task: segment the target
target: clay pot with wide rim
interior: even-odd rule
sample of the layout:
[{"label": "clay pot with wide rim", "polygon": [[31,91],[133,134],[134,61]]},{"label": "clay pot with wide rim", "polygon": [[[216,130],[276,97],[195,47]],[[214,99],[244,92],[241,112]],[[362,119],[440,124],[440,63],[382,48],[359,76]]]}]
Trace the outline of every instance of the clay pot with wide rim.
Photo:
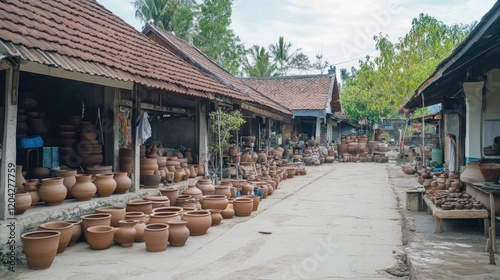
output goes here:
[{"label": "clay pot with wide rim", "polygon": [[207,178],[205,179],[201,179],[196,183],[196,187],[200,189],[202,191],[203,195],[213,195],[215,191],[215,187],[212,183],[212,180]]},{"label": "clay pot with wide rim", "polygon": [[188,211],[182,214],[182,220],[187,221],[187,226],[190,231],[190,236],[195,236],[202,235],[206,234],[212,223],[210,211],[206,210],[196,210],[192,211]]},{"label": "clay pot with wide rim", "polygon": [[15,194],[15,213],[16,215],[21,214],[23,214],[26,210],[30,208],[32,204],[32,197],[28,192],[20,190],[17,190]]},{"label": "clay pot with wide rim", "polygon": [[57,172],[57,176],[63,178],[63,183],[64,185],[67,189],[67,194],[66,199],[73,198],[73,197],[71,193],[71,189],[76,182],[77,169],[64,169],[62,170],[58,170]]},{"label": "clay pot with wide rim", "polygon": [[186,225],[187,225],[187,221],[181,220],[171,220],[167,222],[169,226],[169,234],[168,241],[170,246],[178,247],[180,246],[184,246],[188,239],[190,235],[190,232]]},{"label": "clay pot with wide rim", "polygon": [[92,175],[88,174],[79,174],[75,176],[76,182],[72,187],[71,189],[71,193],[74,198],[78,201],[87,201],[92,199],[97,191],[97,187],[95,185],[91,180],[92,179]]},{"label": "clay pot with wide rim", "polygon": [[100,225],[96,226],[92,226],[87,229],[86,240],[91,249],[96,250],[103,250],[109,248],[113,243],[115,228],[111,226],[107,225]]},{"label": "clay pot with wide rim", "polygon": [[191,195],[192,198],[201,198],[203,197],[203,193],[201,189],[197,188],[196,185],[190,185],[181,193],[184,195]]},{"label": "clay pot with wide rim", "polygon": [[50,222],[44,223],[39,225],[39,230],[42,230],[57,231],[61,233],[59,240],[59,246],[58,244],[57,254],[63,253],[68,246],[70,242],[73,232],[73,228],[74,224],[72,223],[67,222],[63,221],[52,221],[54,222]]},{"label": "clay pot with wide rim", "polygon": [[117,186],[117,184],[113,177],[114,177],[114,173],[106,173],[102,174],[95,174],[96,178],[94,181],[94,183],[97,189],[97,195],[100,197],[108,197],[112,195],[115,190]]},{"label": "clay pot with wide rim", "polygon": [[183,205],[188,199],[192,199],[192,196],[190,195],[180,195],[178,196],[177,196],[176,200],[176,204],[175,206],[183,207]]},{"label": "clay pot with wide rim", "polygon": [[155,223],[157,224],[149,224],[145,226],[144,233],[144,241],[146,245],[146,250],[149,252],[157,252],[164,251],[167,249],[169,234],[169,225],[165,224],[161,224]]},{"label": "clay pot with wide rim", "polygon": [[163,196],[167,196],[169,199],[172,206],[176,205],[176,199],[179,194],[179,190],[177,188],[169,187],[163,187],[159,188],[159,190],[162,195]]},{"label": "clay pot with wide rim", "polygon": [[242,197],[244,198],[238,198],[234,199],[233,203],[233,207],[236,216],[250,216],[253,210],[253,200],[252,198],[248,198]]},{"label": "clay pot with wide rim", "polygon": [[228,203],[228,199],[226,195],[205,195],[201,201],[201,205],[202,209],[218,209],[223,210],[227,207]]},{"label": "clay pot with wide rim", "polygon": [[167,224],[168,221],[175,220],[180,220],[181,216],[180,212],[154,212],[149,215],[149,220],[147,224],[154,224],[156,223]]},{"label": "clay pot with wide rim", "polygon": [[82,221],[70,220],[66,220],[63,222],[67,222],[73,224],[72,231],[72,235],[70,240],[68,246],[72,246],[76,244],[80,238],[82,233],[82,224],[81,226]]},{"label": "clay pot with wide rim", "polygon": [[118,223],[119,227],[115,229],[114,234],[113,240],[117,243],[122,247],[127,248],[132,247],[134,242],[135,241],[137,232],[135,227],[138,222],[137,220],[133,221],[124,220],[120,220]]},{"label": "clay pot with wide rim", "polygon": [[183,208],[182,207],[174,206],[170,206],[166,207],[161,207],[153,209],[153,213],[161,212],[168,213],[177,213],[182,214],[183,210]]},{"label": "clay pot with wide rim", "polygon": [[260,196],[256,195],[241,195],[243,196],[239,196],[244,198],[245,197],[251,198],[253,201],[253,206],[252,211],[257,211],[258,209],[258,208],[260,201]]},{"label": "clay pot with wide rim", "polygon": [[125,220],[133,221],[134,220],[142,221],[146,224],[149,220],[149,215],[146,214],[142,212],[138,212],[134,211],[135,212],[126,212],[125,215]]},{"label": "clay pot with wide rim", "polygon": [[216,226],[220,225],[223,218],[221,214],[221,211],[223,210],[217,209],[207,209],[210,211],[212,220],[211,226]]},{"label": "clay pot with wide rim", "polygon": [[230,187],[231,189],[232,185],[229,181],[229,184],[225,183],[227,184],[216,185],[215,188],[214,195],[225,195],[228,199],[231,198],[231,192]]},{"label": "clay pot with wide rim", "polygon": [[132,180],[128,177],[128,173],[126,172],[114,172],[114,174],[113,178],[116,182],[116,188],[114,192],[116,194],[123,194],[127,192],[130,188],[132,184]]},{"label": "clay pot with wide rim", "polygon": [[126,204],[126,212],[142,212],[149,215],[152,211],[152,201],[148,200],[144,200],[137,199],[133,200],[129,200]]},{"label": "clay pot with wide rim", "polygon": [[67,194],[67,190],[63,183],[63,178],[58,177],[56,178],[46,178],[41,180],[41,185],[38,192],[40,199],[50,206],[60,205],[65,199]]},{"label": "clay pot with wide rim", "polygon": [[85,238],[87,241],[87,230],[89,227],[96,226],[110,226],[111,218],[112,215],[108,213],[93,213],[95,214],[90,214],[81,216],[82,222],[82,226]]},{"label": "clay pot with wide rim", "polygon": [[100,207],[95,209],[96,214],[97,213],[106,213],[111,214],[111,218],[110,225],[114,227],[118,227],[119,225],[119,221],[126,219],[125,218],[125,208],[123,207],[119,207],[111,206],[109,207]]},{"label": "clay pot with wide rim", "polygon": [[59,241],[61,233],[58,231],[45,231],[36,231],[25,233],[21,235],[21,239],[23,244],[24,252],[26,257],[28,268],[35,270],[41,270],[50,268],[55,258],[59,245]]},{"label": "clay pot with wide rim", "polygon": [[170,202],[169,198],[165,196],[153,195],[149,195],[145,197],[144,196],[144,200],[148,200],[152,202],[152,209],[163,207],[167,207],[170,206]]}]

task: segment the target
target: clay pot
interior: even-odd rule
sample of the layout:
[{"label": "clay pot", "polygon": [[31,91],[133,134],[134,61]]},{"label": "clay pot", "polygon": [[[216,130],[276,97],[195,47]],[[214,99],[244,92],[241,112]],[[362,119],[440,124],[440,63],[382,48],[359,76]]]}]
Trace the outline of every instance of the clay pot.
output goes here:
[{"label": "clay pot", "polygon": [[158,189],[162,195],[162,196],[166,196],[169,198],[171,206],[172,205],[176,205],[176,199],[179,194],[179,190],[177,188],[169,187],[162,187]]},{"label": "clay pot", "polygon": [[223,210],[227,207],[228,203],[228,198],[224,195],[205,195],[201,201],[201,205],[202,209],[216,209]]},{"label": "clay pot", "polygon": [[211,226],[216,226],[220,225],[221,222],[223,218],[221,214],[221,210],[219,209],[208,209],[210,212],[212,221]]},{"label": "clay pot", "polygon": [[201,179],[197,181],[196,187],[202,191],[203,195],[213,195],[215,191],[215,187],[212,183],[212,180],[210,179]]},{"label": "clay pot", "polygon": [[73,197],[71,193],[71,189],[76,182],[76,178],[74,177],[78,174],[76,169],[69,169],[63,170],[65,169],[61,170],[58,170],[57,173],[58,177],[62,177],[63,179],[63,183],[67,190],[67,194],[66,199],[73,198]]},{"label": "clay pot", "polygon": [[183,220],[187,221],[186,227],[190,230],[190,235],[193,236],[203,235],[207,233],[208,230],[212,223],[210,211],[206,210],[197,210],[193,211],[188,211],[183,214],[182,219]]},{"label": "clay pot", "polygon": [[148,175],[140,175],[141,182],[144,184],[144,187],[149,188],[158,188],[161,181],[161,175],[159,174],[152,174]]},{"label": "clay pot", "polygon": [[180,220],[181,218],[180,212],[170,212],[172,213],[166,212],[154,212],[150,214],[148,223],[146,224],[154,224],[156,223],[167,224],[168,221],[175,220]]},{"label": "clay pot", "polygon": [[38,194],[38,190],[34,191],[30,191],[27,193],[31,196],[32,202],[30,207],[33,207],[37,205],[37,204],[40,200],[40,198]]},{"label": "clay pot", "polygon": [[60,237],[61,233],[57,231],[47,231],[35,231],[22,234],[21,238],[23,245],[24,252],[26,257],[28,268],[35,270],[41,270],[45,269],[50,268],[56,255],[58,249]]},{"label": "clay pot", "polygon": [[183,207],[184,203],[189,199],[191,199],[193,198],[189,195],[179,195],[178,197],[177,195],[176,202],[176,206]]},{"label": "clay pot", "polygon": [[232,204],[228,205],[228,207],[225,207],[227,208],[221,211],[221,216],[225,219],[229,219],[233,218],[234,214],[235,214],[233,208],[232,209]]},{"label": "clay pot", "polygon": [[134,220],[142,221],[145,223],[147,223],[149,220],[149,215],[146,214],[142,212],[125,212],[125,220],[133,221]]},{"label": "clay pot", "polygon": [[148,200],[141,200],[138,199],[134,200],[129,200],[126,204],[126,212],[142,212],[149,215],[152,211],[152,201]]},{"label": "clay pot", "polygon": [[132,247],[134,242],[136,238],[137,230],[136,232],[135,225],[139,222],[137,221],[133,221],[121,220],[118,222],[119,226],[116,230],[115,229],[113,240],[119,244],[121,245],[121,247],[127,248]]},{"label": "clay pot", "polygon": [[465,169],[460,175],[460,180],[463,182],[468,183],[485,182],[485,179],[481,172],[479,168],[479,162],[468,162]]},{"label": "clay pot", "polygon": [[140,220],[136,220],[137,224],[134,227],[136,231],[136,237],[134,241],[137,242],[143,242],[144,240],[144,231],[146,224],[145,222]]},{"label": "clay pot", "polygon": [[130,188],[132,184],[132,182],[130,178],[128,177],[127,172],[114,172],[114,174],[113,178],[116,182],[116,188],[114,192],[116,194],[123,194],[127,192]]},{"label": "clay pot", "polygon": [[188,166],[189,172],[190,170],[190,176],[188,177],[192,178],[195,178],[197,175],[197,171],[196,171],[194,166],[193,164],[189,164]]},{"label": "clay pot", "polygon": [[167,247],[169,235],[169,225],[165,224],[147,224],[144,230],[144,241],[146,245],[146,250],[149,252],[155,252],[166,251]]},{"label": "clay pot", "polygon": [[233,207],[236,216],[250,216],[253,209],[253,199],[251,198],[235,198],[233,202]]},{"label": "clay pot", "polygon": [[152,209],[163,207],[167,207],[170,206],[170,201],[168,197],[164,196],[153,195],[149,195],[144,198],[144,200],[148,200],[152,202]]},{"label": "clay pot", "polygon": [[[23,184],[26,183],[26,179],[24,177],[22,173],[22,165],[16,165],[16,179],[15,183],[16,189],[20,190],[24,190],[23,188]],[[26,191],[28,191],[27,189]]]},{"label": "clay pot", "polygon": [[96,213],[94,214],[90,214],[81,216],[82,222],[82,226],[85,238],[88,242],[87,237],[87,230],[89,227],[96,226],[110,226],[111,218],[112,215],[108,213]]},{"label": "clay pot", "polygon": [[50,171],[48,168],[44,167],[34,167],[31,171],[31,175],[34,179],[35,178],[41,179],[50,177]]},{"label": "clay pot", "polygon": [[231,198],[231,192],[230,188],[233,185],[229,182],[230,185],[225,185],[223,184],[215,186],[214,196],[215,195],[225,195],[228,199]]},{"label": "clay pot", "polygon": [[485,182],[489,182],[498,183],[500,179],[500,164],[496,163],[482,163],[478,164],[479,169],[485,180]]},{"label": "clay pot", "polygon": [[174,171],[174,173],[173,182],[176,183],[181,182],[185,174],[185,173],[184,169],[180,168],[179,168]]},{"label": "clay pot", "polygon": [[297,168],[293,167],[288,167],[287,170],[287,178],[293,178],[296,174],[296,172]]},{"label": "clay pot", "polygon": [[97,195],[100,197],[109,197],[115,190],[117,186],[117,182],[113,179],[114,175],[113,173],[106,173],[104,174],[95,174],[96,178],[94,181],[94,183],[97,189]]},{"label": "clay pot", "polygon": [[166,207],[161,207],[153,209],[153,213],[161,212],[168,213],[178,213],[182,214],[183,210],[183,208],[182,207],[174,206],[170,206]]},{"label": "clay pot", "polygon": [[59,240],[59,246],[58,244],[57,254],[63,253],[68,246],[72,236],[73,232],[73,228],[74,224],[72,223],[67,222],[63,221],[52,221],[54,222],[49,222],[39,225],[39,230],[50,230],[57,231],[61,233]]},{"label": "clay pot", "polygon": [[187,225],[187,221],[181,220],[171,220],[167,222],[169,226],[169,234],[168,241],[170,246],[178,247],[179,246],[184,246],[187,241],[188,237],[189,239],[190,232],[186,225]]},{"label": "clay pot", "polygon": [[125,218],[125,208],[123,207],[116,207],[113,206],[109,207],[104,207],[96,208],[95,211],[97,213],[106,213],[111,214],[111,218],[110,225],[114,227],[118,227],[119,225],[119,221],[126,219]]},{"label": "clay pot", "polygon": [[41,180],[41,185],[38,192],[40,199],[50,206],[60,205],[65,198],[67,194],[67,190],[63,183],[63,178],[57,177],[59,178],[46,178]]},{"label": "clay pot", "polygon": [[113,244],[113,240],[115,231],[114,227],[107,225],[100,225],[96,226],[92,226],[86,229],[86,238],[87,242],[91,249],[97,250],[101,250],[109,248]]},{"label": "clay pot", "polygon": [[[245,183],[247,184],[243,184],[241,188],[241,192],[243,195],[247,195],[252,194],[254,189],[254,185],[253,185],[249,183]],[[266,194],[267,196],[267,193]]]},{"label": "clay pot", "polygon": [[201,190],[194,185],[190,185],[181,193],[184,195],[189,195],[193,198],[202,198],[203,194],[202,190]]},{"label": "clay pot", "polygon": [[231,179],[231,182],[234,187],[237,188],[241,189],[244,184],[247,183],[247,180],[239,179]]},{"label": "clay pot", "polygon": [[40,182],[39,179],[30,179],[30,180],[22,184],[22,190],[30,192],[34,191],[38,191],[38,186]]},{"label": "clay pot", "polygon": [[81,221],[71,220],[66,220],[63,222],[67,222],[73,224],[72,231],[72,235],[70,240],[68,246],[72,246],[75,245],[81,236],[82,232],[82,228]]},{"label": "clay pot", "polygon": [[72,196],[78,201],[86,201],[91,200],[97,191],[97,188],[93,182],[92,184],[91,178],[92,180],[92,175],[88,174],[80,174],[75,176],[76,182],[76,183],[72,186],[71,191]]},{"label": "clay pot", "polygon": [[21,214],[23,214],[26,210],[30,208],[32,204],[32,199],[31,195],[27,192],[26,191],[18,190],[15,194],[15,213],[16,215]]},{"label": "clay pot", "polygon": [[252,211],[257,211],[258,209],[258,208],[260,201],[260,196],[256,195],[241,195],[243,196],[239,196],[244,198],[246,197],[251,198],[253,201],[253,206]]}]

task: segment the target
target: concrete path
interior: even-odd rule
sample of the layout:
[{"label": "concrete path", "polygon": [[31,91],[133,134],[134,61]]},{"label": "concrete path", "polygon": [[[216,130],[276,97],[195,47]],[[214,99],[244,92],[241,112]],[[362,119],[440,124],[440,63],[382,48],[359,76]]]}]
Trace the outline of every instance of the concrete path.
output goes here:
[{"label": "concrete path", "polygon": [[111,248],[101,251],[93,251],[84,243],[79,243],[57,256],[51,268],[43,271],[32,271],[21,265],[17,267],[19,279],[55,280],[59,279],[84,280],[113,279],[295,279],[397,279],[384,270],[396,264],[396,254],[402,244],[401,217],[398,211],[396,198],[388,181],[385,164],[369,163],[337,163],[307,168],[308,174],[283,181],[279,189],[262,201],[259,210],[246,218],[238,217],[223,221],[220,226],[210,228],[206,235],[190,237],[185,247],[168,247],[166,251],[157,253],[147,253],[143,243],[135,243],[132,248],[122,248],[115,244]]}]

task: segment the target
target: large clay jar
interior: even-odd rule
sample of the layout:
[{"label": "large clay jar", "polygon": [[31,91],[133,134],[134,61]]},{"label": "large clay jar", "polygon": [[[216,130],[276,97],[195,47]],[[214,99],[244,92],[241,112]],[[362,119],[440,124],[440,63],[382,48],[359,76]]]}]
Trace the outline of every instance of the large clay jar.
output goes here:
[{"label": "large clay jar", "polygon": [[167,224],[168,221],[175,220],[180,220],[181,218],[180,212],[154,212],[150,214],[148,224],[152,224],[156,223]]},{"label": "large clay jar", "polygon": [[[216,185],[215,188],[214,194],[217,195],[225,195],[228,199],[231,198],[231,191],[230,189],[232,186],[233,185],[229,182],[229,184],[225,183],[226,184]],[[229,185],[230,183],[231,185]]]},{"label": "large clay jar", "polygon": [[76,182],[77,169],[63,169],[63,170],[59,170],[57,173],[58,177],[62,177],[64,186],[67,188],[67,194],[66,199],[73,198],[73,197],[71,193],[71,189]]},{"label": "large clay jar", "polygon": [[127,192],[130,188],[132,184],[132,182],[130,178],[128,177],[127,172],[114,172],[114,176],[113,177],[116,182],[116,188],[114,192],[116,194],[123,194]]},{"label": "large clay jar", "polygon": [[88,174],[80,174],[75,176],[76,180],[76,182],[71,189],[71,193],[74,198],[78,201],[87,201],[92,199],[92,198],[95,194],[97,190],[97,189],[94,183],[92,183],[91,178],[92,180],[92,175]]},{"label": "large clay jar", "polygon": [[111,206],[109,207],[100,207],[95,209],[96,214],[97,213],[106,213],[111,214],[111,218],[110,225],[114,227],[118,227],[119,225],[119,221],[124,220],[125,218],[125,208],[123,207],[117,207]]},{"label": "large clay jar", "polygon": [[135,225],[139,222],[137,221],[133,221],[121,220],[118,222],[119,226],[115,231],[113,240],[125,248],[132,247],[134,242],[136,238],[137,230],[136,232]]},{"label": "large clay jar", "polygon": [[194,185],[190,185],[181,193],[184,195],[191,195],[192,198],[202,198],[203,194],[201,190]]},{"label": "large clay jar", "polygon": [[81,216],[82,222],[82,226],[85,237],[87,241],[87,230],[89,227],[96,226],[110,226],[111,218],[111,214],[107,213],[93,213],[95,214],[90,214]]},{"label": "large clay jar", "polygon": [[169,187],[160,187],[159,190],[162,196],[166,196],[168,197],[170,201],[170,205],[174,206],[175,204],[176,206],[176,198],[179,194],[179,190],[177,188]]},{"label": "large clay jar", "polygon": [[196,187],[200,189],[202,191],[203,195],[213,195],[215,191],[215,188],[213,184],[211,179],[205,178],[207,179],[201,179],[197,181]]},{"label": "large clay jar", "polygon": [[94,183],[97,188],[97,195],[100,197],[109,197],[115,190],[117,186],[116,182],[113,178],[114,174],[112,173],[106,173],[104,174],[95,174],[96,178],[94,181]]},{"label": "large clay jar", "polygon": [[202,209],[216,209],[223,210],[227,207],[228,203],[228,198],[224,195],[205,195],[201,201],[201,205]]},{"label": "large clay jar", "polygon": [[26,257],[28,268],[35,270],[41,270],[50,268],[56,255],[59,244],[59,241],[61,233],[57,231],[47,231],[35,231],[22,234],[21,238],[23,245],[24,252]]},{"label": "large clay jar", "polygon": [[235,198],[233,202],[233,207],[236,216],[250,216],[253,210],[253,199],[251,198]]},{"label": "large clay jar", "polygon": [[215,226],[221,225],[220,224],[223,218],[221,214],[221,210],[219,209],[207,209],[209,210],[211,214],[212,224],[210,225]]},{"label": "large clay jar", "polygon": [[208,230],[212,223],[210,211],[206,210],[197,210],[193,211],[188,211],[182,214],[182,220],[187,221],[187,226],[190,231],[190,236],[197,236],[206,234]]},{"label": "large clay jar", "polygon": [[165,224],[161,224],[155,223],[157,224],[149,224],[145,226],[144,233],[144,240],[146,247],[147,252],[157,252],[164,251],[167,249],[169,234],[169,225]]},{"label": "large clay jar", "polygon": [[258,208],[260,201],[260,196],[256,195],[243,195],[239,197],[245,197],[252,198],[253,202],[253,207],[252,211],[257,211],[258,209]]},{"label": "large clay jar", "polygon": [[113,243],[115,228],[110,226],[102,225],[92,226],[87,229],[86,239],[91,249],[97,250],[101,250],[109,248]]},{"label": "large clay jar", "polygon": [[58,205],[62,203],[66,197],[67,193],[67,189],[63,184],[63,178],[59,177],[57,178],[46,178],[41,180],[41,185],[39,189],[39,195],[40,199],[46,203],[47,205],[52,206]]},{"label": "large clay jar", "polygon": [[134,200],[129,200],[126,204],[126,212],[142,212],[149,215],[152,211],[152,201],[148,200],[141,200],[138,199]]},{"label": "large clay jar", "polygon": [[16,165],[16,179],[15,183],[16,189],[21,190],[23,190],[23,184],[26,183],[26,179],[24,177],[22,173],[22,165]]},{"label": "large clay jar", "polygon": [[26,210],[30,208],[32,204],[32,197],[28,192],[20,190],[17,190],[15,194],[15,214],[23,214]]},{"label": "large clay jar", "polygon": [[189,239],[190,232],[186,225],[187,225],[187,221],[181,220],[171,220],[167,222],[169,226],[169,234],[168,241],[170,246],[178,247],[179,246],[184,246],[187,241],[188,237]]},{"label": "large clay jar", "polygon": [[69,243],[68,246],[72,246],[76,244],[80,238],[82,233],[82,228],[81,221],[71,220],[66,220],[63,222],[67,222],[73,224],[72,231],[72,235]]},{"label": "large clay jar", "polygon": [[163,207],[167,207],[170,206],[170,201],[168,197],[164,196],[153,195],[149,195],[145,197],[144,196],[144,200],[148,200],[152,202],[152,209]]},{"label": "large clay jar", "polygon": [[221,213],[222,217],[225,219],[229,219],[233,218],[234,214],[235,214],[233,208],[232,209],[232,204],[228,204],[228,208],[227,206],[226,209],[222,210]]},{"label": "large clay jar", "polygon": [[52,221],[54,222],[49,222],[39,225],[39,230],[50,230],[57,231],[61,233],[59,240],[59,246],[58,244],[57,254],[59,254],[65,251],[65,250],[68,246],[72,236],[73,232],[73,228],[74,224],[72,223],[67,222],[63,221]]}]

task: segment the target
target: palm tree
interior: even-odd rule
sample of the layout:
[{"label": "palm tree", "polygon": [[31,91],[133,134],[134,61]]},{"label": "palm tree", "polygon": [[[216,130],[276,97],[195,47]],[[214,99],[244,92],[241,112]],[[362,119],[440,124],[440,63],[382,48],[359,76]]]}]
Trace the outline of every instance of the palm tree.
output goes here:
[{"label": "palm tree", "polygon": [[250,63],[247,56],[245,63],[243,71],[250,77],[263,77],[276,76],[277,74],[276,72],[277,68],[276,64],[272,63],[269,52],[263,47],[255,45],[247,51],[251,58],[253,63]]},{"label": "palm tree", "polygon": [[276,64],[280,74],[286,76],[288,69],[293,67],[292,63],[294,60],[294,58],[301,49],[298,49],[291,53],[292,43],[284,41],[284,37],[280,35],[278,42],[275,44],[271,44],[269,47],[270,52],[273,57],[273,59]]},{"label": "palm tree", "polygon": [[136,0],[132,2],[136,11],[135,13],[135,17],[145,23],[150,23],[161,28],[165,28],[162,19],[162,13],[167,5],[168,0]]}]

